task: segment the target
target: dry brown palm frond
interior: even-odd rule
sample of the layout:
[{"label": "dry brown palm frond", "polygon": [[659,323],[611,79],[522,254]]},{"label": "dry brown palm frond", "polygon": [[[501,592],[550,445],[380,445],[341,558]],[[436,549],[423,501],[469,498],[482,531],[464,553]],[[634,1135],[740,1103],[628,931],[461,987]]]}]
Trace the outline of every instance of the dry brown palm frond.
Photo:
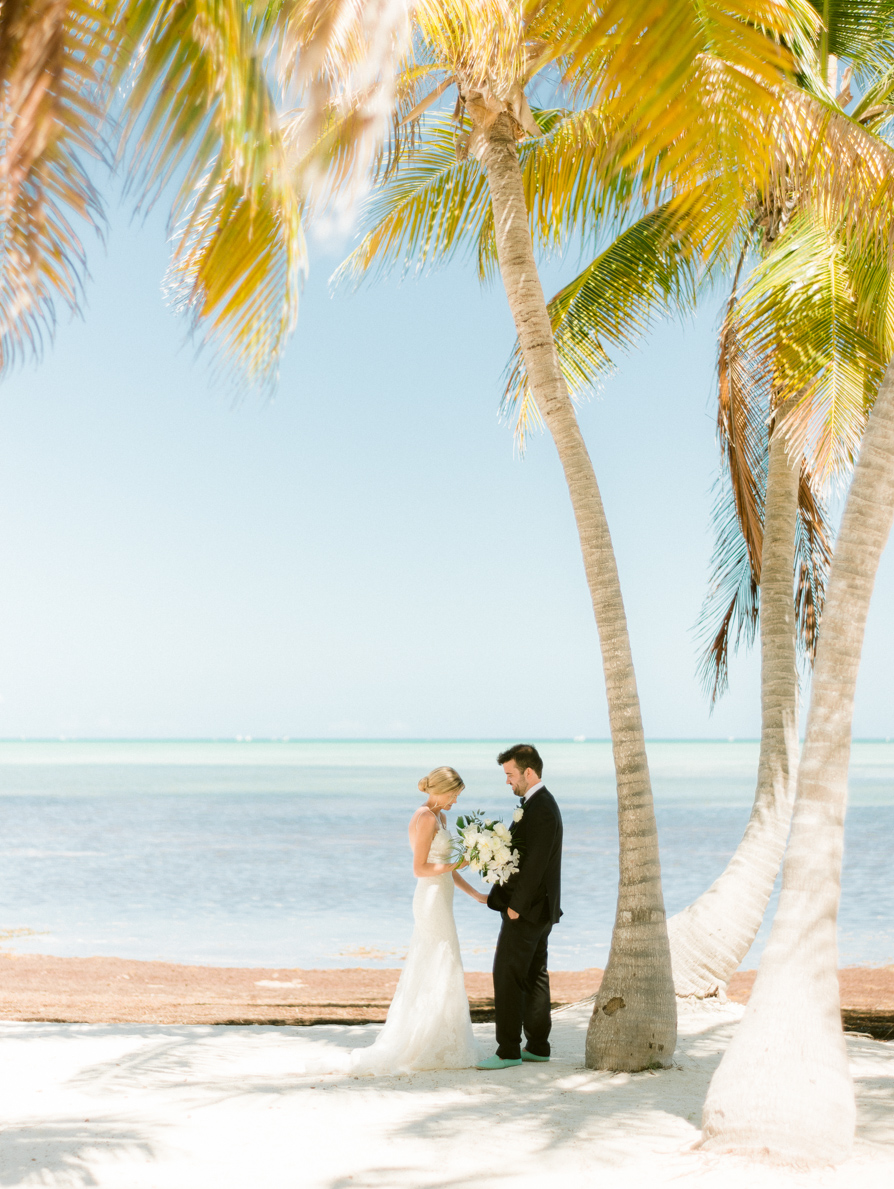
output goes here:
[{"label": "dry brown palm frond", "polygon": [[[710,586],[699,624],[699,634],[706,643],[699,669],[712,706],[727,687],[730,646],[752,643],[758,624],[766,479],[770,435],[784,435],[788,449],[803,453],[804,441],[794,441],[790,428],[791,418],[811,393],[791,390],[795,380],[810,384],[818,368],[840,372],[856,332],[851,326],[841,335],[847,303],[835,292],[834,269],[829,272],[826,235],[799,213],[770,255],[755,268],[743,293],[737,287],[745,255],[741,259],[720,337],[718,434],[722,455],[722,480],[714,515],[716,539]],[[796,532],[794,588],[800,654],[811,665],[814,656],[831,551],[828,518],[822,494],[823,470],[815,471],[802,456]],[[798,344],[796,354],[811,359],[810,368],[792,371],[791,342]],[[756,334],[755,307],[762,311],[762,333]],[[766,231],[759,216],[752,229]],[[851,302],[851,322],[857,311]]]},{"label": "dry brown palm frond", "polygon": [[796,533],[796,604],[797,626],[802,655],[811,667],[815,658],[826,584],[832,557],[831,531],[826,506],[812,473],[804,462],[801,472],[798,497],[798,519]]},{"label": "dry brown palm frond", "polygon": [[[749,647],[756,637],[760,611],[760,586],[754,575],[760,571],[765,485],[765,469],[758,495],[761,519],[758,533],[754,534],[749,548],[741,529],[728,473],[721,477],[713,513],[715,536],[711,581],[696,630],[703,648],[698,668],[701,681],[712,708],[728,688],[730,653],[742,645]],[[793,577],[793,590],[799,653],[807,668],[813,665],[831,555],[831,534],[827,510],[813,475],[802,461],[798,498]]]},{"label": "dry brown palm frond", "polygon": [[718,401],[717,424],[718,440],[725,468],[729,478],[737,518],[750,562],[755,587],[760,585],[760,545],[763,521],[762,494],[765,478],[767,439],[767,424],[773,399],[775,373],[770,353],[756,351],[743,342],[737,322],[738,282],[750,244],[747,238],[742,249],[726,313],[719,336],[718,359]]},{"label": "dry brown palm frond", "polygon": [[699,670],[712,706],[727,688],[730,649],[753,643],[758,623],[768,440],[768,420],[773,388],[773,372],[766,358],[749,352],[738,335],[734,316],[736,295],[734,288],[720,335],[718,361],[718,442],[721,452],[721,479],[714,507],[715,541],[709,589],[696,631],[705,644]]},{"label": "dry brown palm frond", "polygon": [[[730,651],[754,643],[759,619],[766,486],[770,435],[783,433],[784,412],[779,405],[772,355],[756,353],[752,345],[739,338],[737,323],[737,302],[732,299],[721,331],[719,359],[718,441],[721,449],[721,476],[714,508],[715,542],[709,588],[696,631],[704,646],[698,669],[712,708],[728,687]],[[831,553],[830,531],[820,483],[803,459],[799,484],[793,583],[799,650],[808,665],[812,665]]]}]

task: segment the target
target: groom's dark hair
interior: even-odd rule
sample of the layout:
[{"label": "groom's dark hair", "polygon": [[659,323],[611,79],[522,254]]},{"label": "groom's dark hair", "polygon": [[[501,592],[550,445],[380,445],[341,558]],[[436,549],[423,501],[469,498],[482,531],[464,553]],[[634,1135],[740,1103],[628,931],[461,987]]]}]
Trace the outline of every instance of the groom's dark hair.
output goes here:
[{"label": "groom's dark hair", "polygon": [[533,745],[525,744],[517,744],[498,755],[497,762],[501,765],[511,761],[515,762],[521,773],[529,768],[533,769],[538,777],[542,777],[543,762],[537,750]]}]

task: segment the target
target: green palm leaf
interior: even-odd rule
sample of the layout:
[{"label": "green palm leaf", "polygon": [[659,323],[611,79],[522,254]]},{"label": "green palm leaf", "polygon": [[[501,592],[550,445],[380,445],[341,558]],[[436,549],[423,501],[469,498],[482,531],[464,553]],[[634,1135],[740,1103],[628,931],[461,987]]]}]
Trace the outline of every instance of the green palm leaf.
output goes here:
[{"label": "green palm leaf", "polygon": [[[422,117],[414,146],[395,151],[400,164],[391,170],[362,209],[362,224],[368,229],[357,247],[335,273],[335,283],[360,280],[365,274],[380,275],[393,268],[422,270],[444,264],[463,252],[475,256],[481,280],[492,277],[496,258],[490,201],[483,173],[475,159],[456,155],[456,123],[443,112]],[[596,224],[598,212],[611,217],[633,198],[633,186],[629,178],[616,176],[613,190],[601,188],[596,164],[604,155],[603,124],[593,112],[569,112],[556,109],[534,110],[533,114],[542,134],[526,138],[519,147],[519,154],[531,218],[532,236],[547,250],[558,249],[574,231],[586,235]]]},{"label": "green palm leaf", "polygon": [[894,64],[894,3],[890,0],[813,0],[813,5],[825,25],[821,37],[821,45],[824,52],[846,60],[861,74],[885,72]]},{"label": "green palm leaf", "polygon": [[[611,351],[629,349],[661,317],[675,310],[694,308],[700,283],[713,269],[725,237],[716,238],[717,227],[706,192],[685,202],[668,201],[627,228],[548,303],[560,365],[571,395],[577,399],[596,386],[614,369]],[[527,428],[538,420],[530,396],[523,358],[517,343],[508,366],[502,406],[504,414],[516,411],[516,436],[522,447]]]},{"label": "green palm leaf", "polygon": [[854,270],[860,258],[818,220],[798,216],[771,252],[756,268],[736,310],[737,333],[753,354],[773,358],[778,401],[794,403],[783,424],[793,450],[807,454],[820,482],[848,473],[858,451],[871,394],[885,365],[885,344],[878,340],[864,312],[875,305],[866,289],[868,277],[874,276],[876,284],[886,283],[888,269],[874,270],[864,261],[862,302],[857,297]]},{"label": "green palm leaf", "polygon": [[405,162],[374,194],[363,210],[363,223],[370,228],[334,276],[335,284],[347,279],[358,280],[368,272],[378,276],[396,266],[406,271],[413,265],[420,270],[445,263],[462,250],[478,249],[479,274],[486,275],[493,249],[482,247],[484,239],[492,242],[492,214],[484,175],[475,159],[457,160],[452,121],[440,115],[427,118],[422,128],[419,146],[407,155]]}]

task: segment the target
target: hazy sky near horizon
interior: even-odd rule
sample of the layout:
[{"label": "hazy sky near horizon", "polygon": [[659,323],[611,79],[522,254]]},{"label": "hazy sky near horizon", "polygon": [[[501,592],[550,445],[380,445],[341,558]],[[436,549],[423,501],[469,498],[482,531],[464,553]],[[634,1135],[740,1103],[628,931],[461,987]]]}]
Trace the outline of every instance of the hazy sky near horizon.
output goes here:
[{"label": "hazy sky near horizon", "polygon": [[[497,420],[501,374],[514,338],[502,288],[480,289],[472,269],[460,263],[420,280],[390,281],[331,298],[326,282],[342,254],[318,247],[275,399],[248,394],[236,404],[184,339],[184,326],[164,305],[159,288],[167,257],[162,212],[137,225],[113,202],[107,250],[93,243],[85,318],[63,324],[42,365],[17,370],[0,389],[0,736],[173,737],[605,737],[607,724],[599,651],[568,497],[552,441],[535,435],[523,460],[514,454],[511,429]],[[661,326],[579,414],[607,506],[626,602],[647,735],[653,738],[755,736],[759,730],[758,671],[754,655],[734,662],[731,691],[711,716],[696,679],[695,626],[709,573],[711,493],[717,470],[713,416],[716,301],[691,322]],[[894,570],[889,549],[879,577],[861,672],[854,732],[859,736],[892,736]],[[574,274],[571,262],[543,270],[549,292]]]}]

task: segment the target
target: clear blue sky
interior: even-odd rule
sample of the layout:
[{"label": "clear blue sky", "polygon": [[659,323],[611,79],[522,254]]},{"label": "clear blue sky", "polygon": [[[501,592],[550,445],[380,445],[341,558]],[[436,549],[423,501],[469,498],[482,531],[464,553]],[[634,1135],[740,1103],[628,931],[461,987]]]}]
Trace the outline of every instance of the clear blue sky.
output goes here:
[{"label": "clear blue sky", "polygon": [[[0,387],[0,736],[560,737],[608,734],[597,640],[568,499],[551,441],[534,437],[523,461],[514,455],[511,431],[497,420],[500,378],[513,338],[502,289],[480,290],[472,270],[460,264],[419,281],[389,282],[331,299],[326,282],[339,256],[316,249],[299,321],[273,402],[216,389],[159,294],[166,258],[162,213],[137,226],[115,204],[107,251],[94,244],[85,320],[64,323],[44,363],[17,372]],[[706,308],[694,324],[663,326],[581,412],[581,422],[600,480],[620,565],[647,733],[651,737],[753,737],[759,730],[758,675],[754,657],[734,664],[732,690],[711,717],[696,681],[693,631],[709,571],[711,490],[716,471],[712,402],[716,308]],[[861,677],[855,730],[860,736],[892,736],[894,567],[887,556],[877,589]],[[544,274],[550,292],[571,272],[552,266]]]}]

